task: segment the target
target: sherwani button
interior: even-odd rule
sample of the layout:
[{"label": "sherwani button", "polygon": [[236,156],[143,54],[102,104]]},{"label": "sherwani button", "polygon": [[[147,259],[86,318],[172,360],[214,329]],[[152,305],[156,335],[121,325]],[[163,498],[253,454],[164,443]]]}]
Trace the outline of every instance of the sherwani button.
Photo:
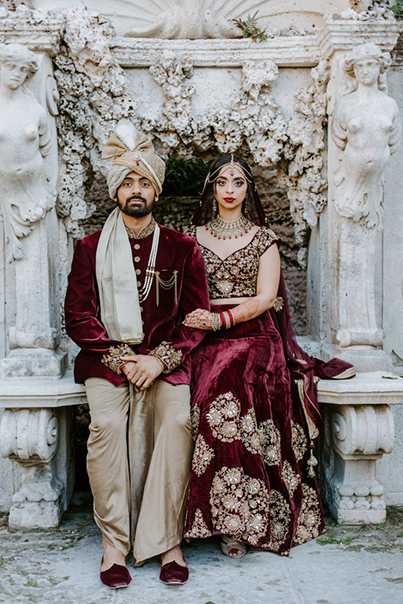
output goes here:
[{"label": "sherwani button", "polygon": [[140,249],[140,245],[139,244],[135,244],[134,247],[135,250],[139,250]]},{"label": "sherwani button", "polygon": [[136,269],[136,275],[140,275],[141,273],[141,269]]},{"label": "sherwani button", "polygon": [[136,256],[135,258],[134,256],[134,261],[136,262],[140,262],[140,257]]},{"label": "sherwani button", "polygon": [[142,285],[141,282],[137,281],[137,286],[139,289]]}]

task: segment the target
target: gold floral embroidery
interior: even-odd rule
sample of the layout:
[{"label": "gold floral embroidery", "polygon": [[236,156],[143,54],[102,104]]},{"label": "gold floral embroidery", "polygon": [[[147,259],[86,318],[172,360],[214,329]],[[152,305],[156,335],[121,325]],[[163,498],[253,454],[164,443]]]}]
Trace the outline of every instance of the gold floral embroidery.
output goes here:
[{"label": "gold floral embroidery", "polygon": [[291,465],[287,460],[283,464],[282,474],[282,478],[287,487],[287,488],[292,498],[294,493],[301,481],[299,474],[293,471]]},{"label": "gold floral embroidery", "polygon": [[152,216],[151,220],[147,226],[145,227],[137,234],[129,227],[125,224],[126,231],[128,235],[129,239],[143,239],[145,238],[154,232],[157,223],[156,222]]},{"label": "gold floral embroidery", "polygon": [[302,503],[298,519],[298,524],[296,533],[294,539],[295,543],[301,544],[320,535],[321,519],[320,505],[317,494],[314,489],[303,483],[303,496]]},{"label": "gold floral embroidery", "polygon": [[191,426],[193,439],[195,439],[198,430],[200,419],[200,408],[198,405],[194,405],[191,409],[190,413],[191,417]]},{"label": "gold floral embroidery", "polygon": [[212,482],[210,494],[210,501],[213,526],[220,533],[228,535],[242,535],[242,539],[254,545],[265,535],[269,526],[268,510],[269,506],[269,494],[262,480],[244,475],[242,468],[233,468],[223,467],[215,476]]},{"label": "gold floral embroidery", "polygon": [[194,521],[190,530],[185,533],[185,538],[203,538],[210,537],[211,533],[203,519],[202,511],[198,508],[197,508]]},{"label": "gold floral embroidery", "polygon": [[274,311],[278,312],[282,310],[284,306],[284,300],[281,296],[277,296],[275,300],[273,306]]},{"label": "gold floral embroidery", "polygon": [[122,373],[121,368],[124,363],[121,359],[122,356],[129,355],[135,355],[134,351],[126,344],[121,344],[117,346],[111,346],[109,349],[108,354],[104,354],[100,361],[110,369],[119,375]]},{"label": "gold floral embroidery", "polygon": [[214,437],[225,442],[230,442],[241,439],[239,428],[239,418],[241,406],[239,400],[230,392],[218,396],[210,405],[210,409],[206,416]]},{"label": "gold floral embroidery", "polygon": [[280,449],[281,451],[281,438],[279,429],[274,424],[273,420],[269,419],[259,423],[259,434],[262,453],[264,460],[268,466],[279,465],[281,458]]},{"label": "gold floral embroidery", "polygon": [[192,469],[199,477],[203,474],[213,458],[215,457],[214,450],[208,446],[201,434],[199,434],[196,440],[195,447],[192,464]]},{"label": "gold floral embroidery", "polygon": [[181,361],[183,354],[180,349],[176,349],[172,346],[170,342],[163,341],[160,345],[150,352],[149,354],[156,357],[161,360],[165,367],[163,373],[165,374],[169,373],[179,365]]},{"label": "gold floral embroidery", "polygon": [[271,532],[272,546],[273,551],[277,551],[285,541],[289,530],[290,518],[290,506],[280,492],[276,490],[271,490],[270,495]]},{"label": "gold floral embroidery", "polygon": [[307,450],[307,439],[304,432],[302,426],[292,421],[292,448],[296,457],[298,461],[302,460]]},{"label": "gold floral embroidery", "polygon": [[[260,258],[263,254],[278,238],[273,231],[266,227],[261,227],[251,241],[243,248],[234,252],[224,260],[220,259],[214,252],[200,245],[206,266],[210,298],[215,299],[224,297],[248,297],[255,296],[257,292],[257,277]],[[196,229],[194,227],[187,230],[186,234],[196,237]]]},{"label": "gold floral embroidery", "polygon": [[260,440],[258,431],[257,426],[256,418],[254,409],[251,407],[245,416],[241,417],[240,422],[240,427],[241,431],[242,441],[244,445],[247,450],[254,454],[261,454]]},{"label": "gold floral embroidery", "polygon": [[249,508],[249,512],[247,520],[247,533],[243,535],[243,539],[252,545],[256,545],[261,538],[265,536],[269,527],[269,494],[263,480],[245,476],[246,484],[246,498]]}]

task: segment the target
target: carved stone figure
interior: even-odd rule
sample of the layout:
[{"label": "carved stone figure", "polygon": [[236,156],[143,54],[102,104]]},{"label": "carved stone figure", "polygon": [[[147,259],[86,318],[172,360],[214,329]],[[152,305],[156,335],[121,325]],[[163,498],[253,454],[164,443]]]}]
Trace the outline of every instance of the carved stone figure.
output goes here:
[{"label": "carved stone figure", "polygon": [[356,90],[340,99],[336,106],[335,114],[332,123],[332,136],[335,143],[343,152],[341,159],[341,165],[337,172],[335,180],[336,190],[334,197],[335,208],[339,215],[353,219],[357,222],[362,221],[369,228],[382,226],[382,185],[381,178],[390,155],[395,152],[400,140],[400,121],[397,103],[379,88],[379,79],[391,63],[389,53],[383,53],[379,47],[372,43],[361,44],[346,58],[344,68],[349,75],[355,77],[358,85]]},{"label": "carved stone figure", "polygon": [[390,64],[390,56],[373,43],[358,45],[345,59],[344,70],[355,79],[356,90],[343,97],[337,102],[331,124],[331,133],[333,141],[339,150],[339,163],[334,172],[334,208],[341,219],[339,227],[339,327],[337,339],[340,346],[363,345],[382,346],[382,332],[377,326],[375,310],[375,263],[377,230],[382,230],[382,175],[390,156],[396,149],[400,140],[400,118],[396,102],[380,89],[383,74]]},{"label": "carved stone figure", "polygon": [[50,152],[51,138],[45,110],[32,94],[23,84],[37,72],[39,66],[35,54],[20,44],[0,45],[0,183],[1,203],[7,247],[7,256],[9,261],[21,259],[23,255],[19,238],[27,235],[31,232],[33,224],[45,216],[46,212],[54,206],[55,194],[47,179],[45,159]]}]

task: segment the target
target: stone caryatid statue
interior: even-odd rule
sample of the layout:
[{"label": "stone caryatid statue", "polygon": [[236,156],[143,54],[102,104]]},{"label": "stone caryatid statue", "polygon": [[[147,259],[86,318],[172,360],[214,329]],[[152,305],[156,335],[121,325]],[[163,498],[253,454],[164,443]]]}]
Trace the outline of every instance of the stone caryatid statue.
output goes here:
[{"label": "stone caryatid statue", "polygon": [[0,44],[0,206],[3,217],[7,252],[7,257],[9,261],[22,259],[23,253],[19,238],[29,235],[33,224],[42,219],[55,202],[55,193],[49,182],[46,159],[50,151],[51,141],[50,131],[45,110],[24,84],[37,72],[39,65],[35,54],[21,44]]},{"label": "stone caryatid statue", "polygon": [[356,90],[338,99],[331,123],[332,139],[339,151],[338,165],[334,172],[333,202],[335,210],[340,217],[339,245],[339,328],[337,339],[340,346],[363,345],[382,346],[382,332],[377,326],[375,311],[375,275],[376,231],[382,229],[382,199],[383,195],[382,176],[390,155],[396,150],[400,140],[400,120],[397,103],[383,91],[382,75],[390,65],[390,56],[373,43],[365,43],[357,46],[344,60],[344,71],[355,79]]},{"label": "stone caryatid statue", "polygon": [[347,73],[356,79],[357,90],[341,98],[337,105],[332,124],[332,139],[343,152],[340,165],[335,178],[336,189],[334,197],[335,208],[340,216],[351,218],[357,222],[363,222],[367,228],[382,227],[382,175],[391,154],[396,150],[400,140],[400,121],[397,103],[379,88],[380,75],[386,71],[391,62],[389,53],[383,53],[379,47],[372,43],[358,45],[346,58],[344,68]]}]

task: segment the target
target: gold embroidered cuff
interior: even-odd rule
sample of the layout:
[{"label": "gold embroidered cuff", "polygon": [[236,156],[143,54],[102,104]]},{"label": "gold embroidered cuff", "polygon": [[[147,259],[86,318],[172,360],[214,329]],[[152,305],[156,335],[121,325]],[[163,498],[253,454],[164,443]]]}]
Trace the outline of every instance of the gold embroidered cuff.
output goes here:
[{"label": "gold embroidered cuff", "polygon": [[122,373],[121,368],[125,363],[120,357],[127,355],[135,355],[134,351],[127,344],[123,344],[116,346],[111,346],[109,349],[108,354],[104,354],[100,361],[110,369],[119,375]]},{"label": "gold embroidered cuff", "polygon": [[183,354],[180,349],[176,349],[172,346],[170,342],[163,341],[160,345],[150,352],[149,354],[155,356],[164,364],[165,368],[163,373],[167,374],[174,370],[181,362]]}]

